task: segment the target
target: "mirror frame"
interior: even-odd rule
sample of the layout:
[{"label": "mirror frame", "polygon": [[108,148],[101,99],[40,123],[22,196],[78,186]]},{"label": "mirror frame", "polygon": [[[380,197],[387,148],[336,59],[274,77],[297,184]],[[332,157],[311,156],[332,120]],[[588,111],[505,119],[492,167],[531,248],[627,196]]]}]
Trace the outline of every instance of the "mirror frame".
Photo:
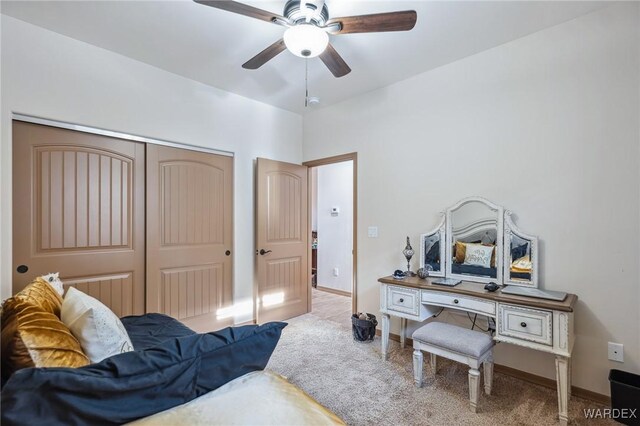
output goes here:
[{"label": "mirror frame", "polygon": [[447,262],[445,250],[446,239],[445,238],[445,213],[441,212],[441,219],[439,224],[435,228],[430,231],[420,235],[420,269],[425,266],[425,254],[424,242],[426,238],[435,234],[439,234],[440,240],[440,258],[441,260],[440,271],[429,271],[429,277],[444,277],[446,272],[446,266]]},{"label": "mirror frame", "polygon": [[[495,204],[481,197],[473,196],[461,200],[446,210],[446,244],[445,253],[446,277],[459,280],[485,283],[494,282],[497,284],[503,284],[503,248],[504,242],[503,233],[504,211],[503,207]],[[453,237],[451,216],[454,211],[471,202],[478,202],[483,204],[496,213],[497,218],[496,253],[496,278],[452,273],[452,255]]]},{"label": "mirror frame", "polygon": [[[507,209],[504,214],[504,233],[503,256],[504,261],[503,266],[503,281],[505,285],[510,285],[535,288],[538,288],[538,275],[539,277],[538,260],[539,255],[538,248],[538,237],[525,233],[514,223],[512,218],[513,212]],[[513,234],[523,239],[530,241],[530,254],[532,266],[531,280],[514,280],[510,279],[511,251],[511,235]]]}]

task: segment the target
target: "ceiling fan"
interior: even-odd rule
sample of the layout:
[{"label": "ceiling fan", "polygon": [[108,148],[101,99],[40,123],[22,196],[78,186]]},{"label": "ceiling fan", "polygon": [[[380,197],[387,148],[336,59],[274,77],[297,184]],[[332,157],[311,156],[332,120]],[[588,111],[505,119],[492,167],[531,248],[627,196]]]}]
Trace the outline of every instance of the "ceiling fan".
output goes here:
[{"label": "ceiling fan", "polygon": [[329,42],[329,35],[340,35],[344,34],[411,30],[415,26],[417,15],[415,11],[402,11],[335,18],[329,18],[329,12],[324,0],[288,0],[285,5],[283,15],[272,13],[252,6],[229,0],[193,0],[197,3],[243,15],[282,26],[287,28],[282,38],[271,45],[242,65],[246,69],[257,69],[282,52],[287,49],[297,56],[305,58],[319,57],[335,77],[342,77],[352,70]]}]

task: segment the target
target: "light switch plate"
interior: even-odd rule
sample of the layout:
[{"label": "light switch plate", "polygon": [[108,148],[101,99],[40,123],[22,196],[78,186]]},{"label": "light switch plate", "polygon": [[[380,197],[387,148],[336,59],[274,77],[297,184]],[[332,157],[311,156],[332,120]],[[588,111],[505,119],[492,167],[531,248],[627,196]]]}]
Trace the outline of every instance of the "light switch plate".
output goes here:
[{"label": "light switch plate", "polygon": [[371,238],[377,238],[378,236],[378,227],[376,226],[369,226],[368,229],[368,237]]},{"label": "light switch plate", "polygon": [[624,349],[623,344],[608,342],[608,359],[614,361],[620,362],[624,362]]}]

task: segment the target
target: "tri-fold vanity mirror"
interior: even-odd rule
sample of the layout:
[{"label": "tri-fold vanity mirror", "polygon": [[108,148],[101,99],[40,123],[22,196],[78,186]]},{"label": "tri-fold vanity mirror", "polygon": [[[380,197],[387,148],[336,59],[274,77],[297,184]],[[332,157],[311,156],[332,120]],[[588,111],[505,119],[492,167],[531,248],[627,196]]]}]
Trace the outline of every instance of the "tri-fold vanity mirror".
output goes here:
[{"label": "tri-fold vanity mirror", "polygon": [[500,206],[480,197],[470,197],[462,200],[446,210],[439,225],[431,231],[421,235],[420,242],[420,267],[427,268],[430,276],[487,283],[492,282],[532,288],[538,288],[538,241],[537,237],[524,233],[514,224],[511,211],[506,211]]}]

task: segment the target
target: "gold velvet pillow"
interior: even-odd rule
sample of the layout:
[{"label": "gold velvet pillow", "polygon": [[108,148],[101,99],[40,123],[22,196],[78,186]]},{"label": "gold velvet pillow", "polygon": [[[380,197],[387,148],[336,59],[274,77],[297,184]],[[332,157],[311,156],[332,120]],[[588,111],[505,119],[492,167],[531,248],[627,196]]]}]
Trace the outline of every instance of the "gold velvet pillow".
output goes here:
[{"label": "gold velvet pillow", "polygon": [[79,343],[58,317],[36,305],[14,298],[7,299],[3,305],[1,339],[2,371],[3,376],[7,378],[17,370],[30,367],[79,367],[90,364],[89,360],[83,352]]},{"label": "gold velvet pillow", "polygon": [[531,273],[532,269],[532,263],[528,254],[522,257],[512,262],[511,267],[511,271],[514,272],[527,273]]},{"label": "gold velvet pillow", "polygon": [[29,367],[79,367],[89,364],[89,360],[82,350],[79,343],[66,326],[60,320],[60,310],[62,306],[62,298],[54,288],[41,278],[37,278],[16,295],[6,300],[2,306],[1,318],[2,326],[0,350],[2,354],[2,374],[6,379],[17,370]]},{"label": "gold velvet pillow", "polygon": [[462,242],[456,240],[455,245],[455,259],[456,263],[461,264],[463,264],[465,259],[466,253],[466,244]]},{"label": "gold velvet pillow", "polygon": [[45,311],[53,314],[60,318],[61,308],[63,299],[53,287],[39,276],[21,291],[11,298],[13,299],[25,302],[39,307]]}]

